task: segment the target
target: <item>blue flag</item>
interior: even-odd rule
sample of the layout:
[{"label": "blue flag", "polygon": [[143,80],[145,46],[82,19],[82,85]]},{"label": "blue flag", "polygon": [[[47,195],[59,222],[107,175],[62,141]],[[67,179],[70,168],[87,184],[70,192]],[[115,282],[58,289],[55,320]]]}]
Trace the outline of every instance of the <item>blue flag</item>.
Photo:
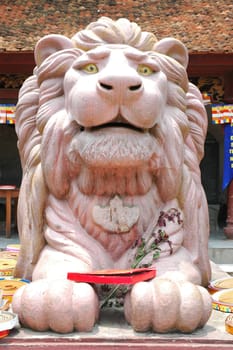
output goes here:
[{"label": "blue flag", "polygon": [[228,123],[224,125],[224,163],[223,176],[222,189],[224,190],[230,183],[233,178],[233,124]]}]

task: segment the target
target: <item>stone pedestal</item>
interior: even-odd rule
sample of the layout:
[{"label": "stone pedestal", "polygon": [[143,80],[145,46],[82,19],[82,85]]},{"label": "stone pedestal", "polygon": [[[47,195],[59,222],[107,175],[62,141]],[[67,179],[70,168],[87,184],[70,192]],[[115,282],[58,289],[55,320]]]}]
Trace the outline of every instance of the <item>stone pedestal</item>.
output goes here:
[{"label": "stone pedestal", "polygon": [[[208,322],[204,328],[197,330],[191,334],[184,334],[176,332],[165,334],[159,334],[150,332],[146,333],[137,333],[125,322],[122,310],[118,309],[106,309],[101,312],[99,324],[95,326],[92,332],[88,333],[75,333],[63,335],[50,332],[35,332],[29,329],[23,328],[12,330],[9,336],[0,340],[0,349],[9,350],[26,350],[45,350],[49,349],[64,350],[70,350],[75,349],[84,350],[108,350],[125,349],[140,350],[144,349],[179,350],[189,350],[192,348],[199,350],[217,349],[232,350],[233,346],[233,336],[225,331],[225,320],[228,314],[218,311],[213,310],[212,314]],[[212,280],[224,277],[230,276],[224,272],[215,264],[211,261]]]},{"label": "stone pedestal", "polygon": [[122,311],[118,309],[116,310],[104,310],[101,315],[100,322],[91,333],[75,333],[63,335],[50,332],[34,332],[28,329],[22,328],[18,330],[13,330],[8,337],[1,339],[0,345],[0,349],[15,349],[19,350],[30,349],[42,350],[51,349],[61,350],[82,349],[104,350],[127,349],[137,350],[146,349],[161,349],[166,350],[175,349],[190,350],[190,348],[201,349],[219,349],[232,350],[233,339],[233,335],[228,334],[225,330],[225,320],[228,314],[213,310],[212,316],[204,328],[198,330],[191,334],[173,333],[164,334],[144,333],[135,333],[132,329],[124,320]]}]

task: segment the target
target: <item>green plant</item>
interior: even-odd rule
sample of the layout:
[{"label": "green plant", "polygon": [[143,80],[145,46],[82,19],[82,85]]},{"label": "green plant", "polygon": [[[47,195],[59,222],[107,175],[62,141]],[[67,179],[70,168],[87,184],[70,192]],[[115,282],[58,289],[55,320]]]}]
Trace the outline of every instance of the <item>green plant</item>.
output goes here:
[{"label": "green plant", "polygon": [[[178,223],[176,224],[182,225],[183,221],[181,218],[181,214],[176,208],[172,208],[165,212],[161,211],[156,225],[157,231],[155,228],[147,238],[141,237],[136,241],[132,248],[137,248],[136,251],[133,263],[131,264],[131,268],[137,268],[150,267],[160,256],[161,249],[159,244],[166,242],[169,246],[171,255],[173,252],[172,243],[169,238],[169,236],[166,232],[165,228],[168,222]],[[109,300],[114,297],[116,297],[116,299],[113,303],[118,306],[119,302],[128,291],[131,286],[124,286],[116,285],[111,289],[109,293],[101,303],[101,308],[108,304]],[[143,263],[143,259],[144,259],[150,255],[149,262]],[[116,294],[116,293],[118,293],[118,298]]]}]

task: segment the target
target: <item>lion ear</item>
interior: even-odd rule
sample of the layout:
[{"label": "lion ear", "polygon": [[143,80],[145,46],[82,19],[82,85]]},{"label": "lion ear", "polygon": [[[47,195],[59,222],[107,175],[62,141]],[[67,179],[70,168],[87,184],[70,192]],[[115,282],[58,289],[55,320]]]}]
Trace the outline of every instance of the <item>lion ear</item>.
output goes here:
[{"label": "lion ear", "polygon": [[71,40],[66,37],[62,35],[51,34],[53,35],[48,35],[42,38],[37,42],[34,55],[35,55],[35,61],[38,67],[47,57],[56,52],[61,50],[73,48],[73,45]]},{"label": "lion ear", "polygon": [[186,68],[187,68],[188,64],[188,51],[184,44],[180,41],[174,38],[166,38],[157,42],[154,47],[154,51],[161,53],[173,58]]}]

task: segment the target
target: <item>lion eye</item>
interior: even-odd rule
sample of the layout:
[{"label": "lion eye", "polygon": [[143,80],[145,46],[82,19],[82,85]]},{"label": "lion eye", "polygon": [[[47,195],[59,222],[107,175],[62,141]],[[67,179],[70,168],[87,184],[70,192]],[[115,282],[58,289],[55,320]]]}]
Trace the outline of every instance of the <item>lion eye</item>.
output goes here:
[{"label": "lion eye", "polygon": [[154,73],[154,70],[148,66],[146,65],[140,64],[137,69],[138,73],[141,75],[148,76]]},{"label": "lion eye", "polygon": [[93,74],[97,73],[98,71],[98,67],[93,63],[88,63],[90,64],[86,64],[83,68],[82,66],[82,70],[86,72],[86,73]]}]

